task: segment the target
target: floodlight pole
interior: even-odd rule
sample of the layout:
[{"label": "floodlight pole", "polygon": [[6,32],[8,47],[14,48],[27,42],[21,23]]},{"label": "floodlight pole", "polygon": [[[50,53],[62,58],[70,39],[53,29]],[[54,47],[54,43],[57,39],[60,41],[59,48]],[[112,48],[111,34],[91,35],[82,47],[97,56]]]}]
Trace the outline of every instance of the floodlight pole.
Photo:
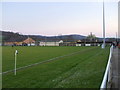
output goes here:
[{"label": "floodlight pole", "polygon": [[116,42],[118,41],[117,38],[118,38],[117,31],[116,33]]},{"label": "floodlight pole", "polygon": [[102,47],[104,50],[105,46],[105,20],[104,7],[104,0],[103,1],[103,43]]}]

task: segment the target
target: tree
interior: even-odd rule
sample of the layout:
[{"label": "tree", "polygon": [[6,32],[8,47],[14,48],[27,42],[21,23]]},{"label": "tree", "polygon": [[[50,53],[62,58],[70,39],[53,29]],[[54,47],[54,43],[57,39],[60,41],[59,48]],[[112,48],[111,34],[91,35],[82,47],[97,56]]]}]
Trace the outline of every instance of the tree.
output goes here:
[{"label": "tree", "polygon": [[97,37],[93,34],[92,35],[92,31],[87,37],[87,40],[92,41],[97,41]]}]

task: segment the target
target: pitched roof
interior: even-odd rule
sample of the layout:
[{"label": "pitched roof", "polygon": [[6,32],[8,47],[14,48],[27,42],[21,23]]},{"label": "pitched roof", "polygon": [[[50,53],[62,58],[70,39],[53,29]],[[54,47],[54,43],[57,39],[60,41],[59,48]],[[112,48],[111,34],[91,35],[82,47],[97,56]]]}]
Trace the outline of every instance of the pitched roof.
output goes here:
[{"label": "pitched roof", "polygon": [[29,36],[27,39],[22,42],[27,43],[31,43],[36,41],[31,38]]}]

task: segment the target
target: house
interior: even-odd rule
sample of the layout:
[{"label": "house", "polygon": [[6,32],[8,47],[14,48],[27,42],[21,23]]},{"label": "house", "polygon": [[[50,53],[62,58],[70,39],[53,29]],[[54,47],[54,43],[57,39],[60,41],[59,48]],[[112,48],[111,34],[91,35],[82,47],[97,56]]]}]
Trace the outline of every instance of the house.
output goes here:
[{"label": "house", "polygon": [[29,38],[23,37],[25,38],[20,38],[18,39],[12,38],[8,41],[4,42],[4,45],[9,46],[13,46],[11,45],[18,46],[35,46],[35,40],[31,39],[33,38],[27,37]]},{"label": "house", "polygon": [[81,46],[81,44],[79,44],[81,41],[81,40],[76,41],[79,42],[79,43],[76,43],[76,46]]},{"label": "house", "polygon": [[29,37],[23,41],[23,44],[25,44],[29,46],[35,46],[35,40],[33,40],[33,39]]}]

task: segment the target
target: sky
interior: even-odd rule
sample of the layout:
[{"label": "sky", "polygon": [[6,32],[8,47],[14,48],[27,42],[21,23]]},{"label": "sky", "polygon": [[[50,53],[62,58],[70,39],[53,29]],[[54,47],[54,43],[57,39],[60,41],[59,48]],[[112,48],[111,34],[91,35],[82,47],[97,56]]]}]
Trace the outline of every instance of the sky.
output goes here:
[{"label": "sky", "polygon": [[[103,18],[102,7],[103,3],[101,2],[2,2],[2,27],[0,27],[1,29],[5,31],[9,31],[18,32],[22,34],[40,35],[51,36],[74,34],[78,34],[87,36],[90,32],[91,32],[97,36],[100,37],[102,37],[102,27],[103,21],[102,16]],[[116,32],[118,32],[118,3],[116,2],[105,2],[105,17],[106,33],[106,37],[114,37],[116,36]]]}]

